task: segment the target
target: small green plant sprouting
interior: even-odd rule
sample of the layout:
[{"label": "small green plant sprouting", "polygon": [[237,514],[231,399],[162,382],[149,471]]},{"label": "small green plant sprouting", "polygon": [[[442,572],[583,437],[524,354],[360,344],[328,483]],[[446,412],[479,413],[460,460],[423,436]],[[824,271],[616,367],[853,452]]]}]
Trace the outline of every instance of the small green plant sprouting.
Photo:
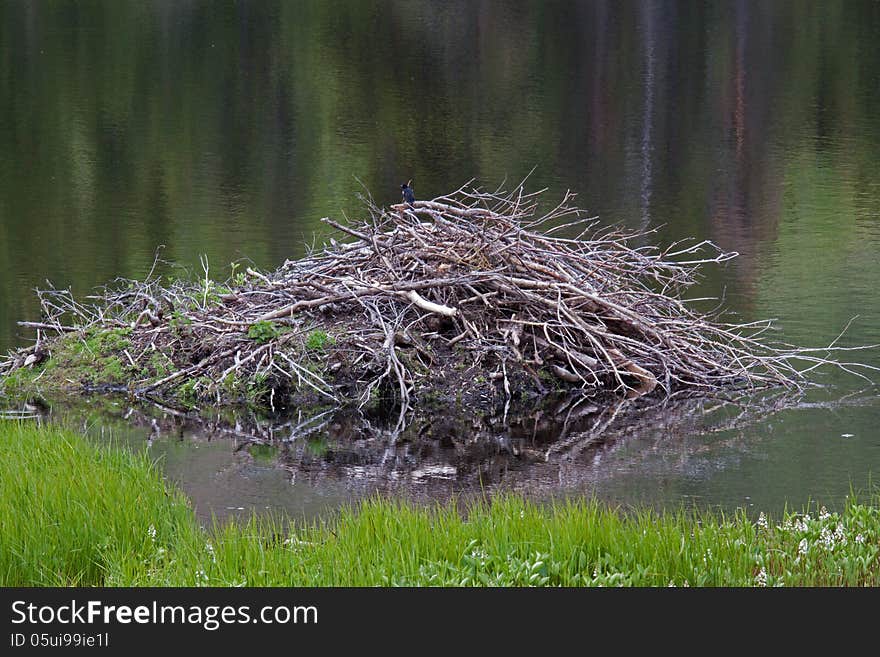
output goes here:
[{"label": "small green plant sprouting", "polygon": [[[176,367],[171,359],[161,351],[155,351],[150,357],[148,362],[149,366],[158,377],[163,377],[176,370]],[[149,377],[149,371],[144,375]]]},{"label": "small green plant sprouting", "polygon": [[256,322],[249,327],[247,335],[251,339],[261,344],[264,344],[278,337],[281,332],[278,326],[271,322],[266,320]]},{"label": "small green plant sprouting", "polygon": [[197,394],[196,389],[199,381],[190,379],[178,387],[176,395],[179,401],[186,404],[191,404],[197,401]]},{"label": "small green plant sprouting", "polygon": [[169,324],[172,330],[176,331],[185,326],[192,324],[192,320],[178,310],[174,310],[169,319]]},{"label": "small green plant sprouting", "polygon": [[242,287],[246,282],[247,277],[245,272],[238,272],[237,270],[241,263],[235,262],[230,262],[231,273],[230,280],[233,286],[238,287]]},{"label": "small green plant sprouting", "polygon": [[271,388],[268,382],[268,376],[264,373],[257,373],[246,383],[245,397],[246,401],[253,405],[258,405],[261,400],[271,393]]},{"label": "small green plant sprouting", "polygon": [[310,351],[315,351],[322,352],[329,346],[335,344],[335,339],[324,331],[316,329],[309,333],[306,340],[306,348]]},{"label": "small green plant sprouting", "polygon": [[240,383],[233,372],[229,372],[221,381],[220,384],[225,391],[231,396],[237,395]]}]

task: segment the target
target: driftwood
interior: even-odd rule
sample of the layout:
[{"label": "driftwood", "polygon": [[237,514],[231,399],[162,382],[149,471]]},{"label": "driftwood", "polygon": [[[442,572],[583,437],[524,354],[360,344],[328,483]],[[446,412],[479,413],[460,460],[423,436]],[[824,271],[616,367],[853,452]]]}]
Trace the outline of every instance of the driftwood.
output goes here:
[{"label": "driftwood", "polygon": [[[405,410],[418,389],[451,381],[449,374],[465,365],[471,381],[480,372],[509,397],[523,381],[574,388],[609,391],[628,398],[687,389],[711,393],[731,388],[801,387],[807,384],[806,372],[827,363],[861,376],[862,365],[831,359],[836,345],[811,350],[767,341],[771,322],[736,324],[697,310],[682,294],[695,283],[700,268],[735,258],[707,241],[675,244],[664,249],[646,244],[647,234],[600,228],[598,222],[573,206],[571,194],[544,215],[537,212],[539,193],[484,191],[466,187],[436,199],[382,208],[366,199],[367,218],[353,225],[323,220],[352,241],[330,243],[267,274],[251,269],[219,286],[210,280],[207,260],[199,281],[164,282],[152,272],[144,281],[123,280],[80,302],[67,290],[41,290],[42,321],[24,323],[44,334],[38,348],[53,352],[47,333],[85,335],[94,330],[123,329],[129,342],[119,360],[132,366],[131,392],[159,399],[178,386],[195,381],[201,398],[223,401],[228,381],[268,381],[268,403],[273,405],[294,386],[338,402],[351,394],[364,403],[379,390],[392,391]],[[307,366],[309,334],[319,328],[333,338],[320,354],[320,367]],[[33,348],[13,353],[0,365],[0,376],[24,365]],[[168,372],[155,371],[155,358],[167,359]],[[513,370],[523,374],[519,384],[510,381]]]}]

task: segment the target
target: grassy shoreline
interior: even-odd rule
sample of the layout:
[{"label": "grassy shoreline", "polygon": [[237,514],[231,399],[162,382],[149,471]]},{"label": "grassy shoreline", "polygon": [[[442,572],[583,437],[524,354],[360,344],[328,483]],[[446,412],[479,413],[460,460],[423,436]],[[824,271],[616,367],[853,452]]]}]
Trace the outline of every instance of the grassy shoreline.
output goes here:
[{"label": "grassy shoreline", "polygon": [[803,586],[880,585],[880,492],[867,502],[851,498],[839,514],[808,508],[753,522],[741,512],[728,516],[704,512],[656,513],[644,510],[623,513],[595,501],[563,502],[548,509],[513,496],[470,507],[465,519],[451,505],[425,509],[398,502],[376,499],[342,511],[324,522],[305,525],[264,517],[201,528],[186,497],[167,483],[147,455],[93,445],[77,433],[8,421],[0,425],[0,443],[4,456],[0,463],[0,586],[371,586],[375,585],[506,586],[535,585],[592,586]]}]

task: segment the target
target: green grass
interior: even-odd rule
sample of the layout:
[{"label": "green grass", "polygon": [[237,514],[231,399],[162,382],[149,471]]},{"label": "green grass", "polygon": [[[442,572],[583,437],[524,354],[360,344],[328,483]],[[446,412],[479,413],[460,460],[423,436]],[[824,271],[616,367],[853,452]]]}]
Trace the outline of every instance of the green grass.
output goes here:
[{"label": "green grass", "polygon": [[264,344],[277,338],[281,332],[278,326],[271,322],[267,321],[258,321],[250,326],[247,333],[249,338],[261,344]]},{"label": "green grass", "polygon": [[306,348],[310,351],[317,352],[321,352],[325,351],[327,347],[335,344],[335,339],[323,330],[315,329],[308,334],[306,342]]},{"label": "green grass", "polygon": [[126,385],[132,380],[147,374],[132,367],[124,355],[130,345],[131,328],[96,329],[92,327],[82,335],[72,333],[59,336],[52,342],[51,355],[46,361],[32,368],[21,368],[0,380],[0,391],[12,397],[26,397],[82,384],[95,384]]},{"label": "green grass", "polygon": [[345,510],[321,523],[299,526],[263,517],[201,529],[186,499],[163,481],[159,469],[144,456],[94,445],[75,433],[6,422],[0,425],[0,495],[0,586],[39,585],[164,586],[219,585],[270,586],[465,585],[616,585],[633,586],[880,585],[880,493],[864,504],[852,497],[841,514],[811,510],[753,522],[740,512],[729,517],[703,512],[678,512],[659,515],[647,510],[624,513],[594,501],[558,503],[548,509],[513,496],[470,507],[465,519],[450,505],[428,509],[377,499]]},{"label": "green grass", "polygon": [[0,585],[95,585],[105,580],[107,563],[128,558],[137,559],[154,548],[145,531],[151,524],[165,534],[183,535],[185,529],[196,530],[191,509],[183,495],[166,488],[159,472],[146,458],[115,449],[97,449],[83,437],[67,431],[41,429],[7,421],[0,423],[0,445],[6,452],[0,466],[0,494],[4,500],[0,511]]}]

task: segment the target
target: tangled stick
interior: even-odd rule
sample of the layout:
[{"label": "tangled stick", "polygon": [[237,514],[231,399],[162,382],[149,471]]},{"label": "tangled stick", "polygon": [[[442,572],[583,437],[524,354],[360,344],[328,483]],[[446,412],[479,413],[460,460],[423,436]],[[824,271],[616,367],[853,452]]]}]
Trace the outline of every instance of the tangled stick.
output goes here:
[{"label": "tangled stick", "polygon": [[[569,193],[551,211],[538,215],[538,193],[526,193],[521,184],[511,192],[487,192],[466,186],[434,200],[381,208],[366,198],[367,218],[354,225],[322,220],[352,241],[330,243],[267,274],[248,269],[247,274],[218,286],[209,279],[206,260],[203,279],[163,285],[157,276],[141,281],[123,280],[80,303],[66,290],[40,291],[43,321],[23,324],[84,340],[94,330],[124,329],[128,343],[123,362],[130,364],[131,386],[138,394],[160,395],[193,380],[201,396],[227,402],[224,381],[264,381],[274,396],[297,386],[342,403],[347,395],[364,403],[378,390],[392,390],[403,407],[410,403],[418,384],[442,384],[456,363],[483,370],[511,396],[510,370],[518,368],[538,381],[549,376],[565,387],[610,391],[628,398],[688,389],[710,393],[729,388],[802,387],[808,383],[805,373],[821,365],[833,365],[859,376],[871,366],[832,359],[832,353],[851,350],[834,345],[816,350],[772,343],[764,337],[772,322],[734,324],[697,310],[682,298],[701,268],[735,258],[708,241],[675,244],[665,249],[642,244],[646,234],[604,229],[574,206]],[[14,352],[0,366],[0,375],[22,367],[35,348]],[[332,336],[332,342],[322,347],[319,368],[308,338],[316,329]],[[156,358],[168,360],[167,373],[157,366]]]}]

